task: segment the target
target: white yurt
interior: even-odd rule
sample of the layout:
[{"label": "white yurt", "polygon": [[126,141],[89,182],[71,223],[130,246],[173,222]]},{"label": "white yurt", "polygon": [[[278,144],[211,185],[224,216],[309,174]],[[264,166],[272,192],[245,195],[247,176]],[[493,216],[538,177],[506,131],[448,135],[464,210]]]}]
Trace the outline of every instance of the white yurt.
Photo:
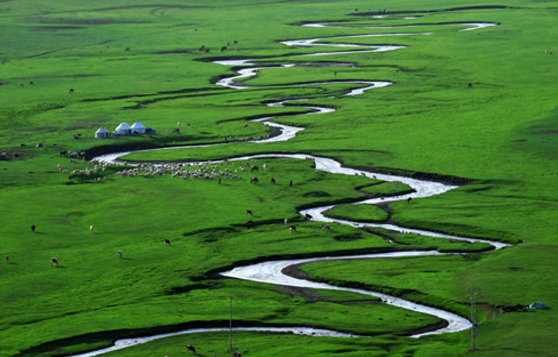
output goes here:
[{"label": "white yurt", "polygon": [[108,130],[103,127],[100,127],[95,133],[95,138],[108,138],[110,133]]},{"label": "white yurt", "polygon": [[132,133],[144,134],[146,131],[146,129],[144,125],[137,121],[131,126]]},{"label": "white yurt", "polygon": [[115,130],[115,134],[120,135],[131,135],[132,130],[130,126],[127,123],[123,122],[121,124],[117,126]]}]

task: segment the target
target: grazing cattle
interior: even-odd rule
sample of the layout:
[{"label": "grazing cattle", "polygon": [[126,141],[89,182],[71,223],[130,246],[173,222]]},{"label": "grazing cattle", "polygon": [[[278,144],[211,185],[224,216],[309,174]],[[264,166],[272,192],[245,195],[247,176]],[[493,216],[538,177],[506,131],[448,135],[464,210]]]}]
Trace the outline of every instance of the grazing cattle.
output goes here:
[{"label": "grazing cattle", "polygon": [[246,227],[247,230],[251,228],[252,226],[253,228],[254,222],[251,220],[247,222]]},{"label": "grazing cattle", "polygon": [[410,197],[407,199],[407,203],[410,203],[412,199],[412,197]]},{"label": "grazing cattle", "polygon": [[34,225],[31,226],[32,233],[34,233],[36,228],[36,226]]},{"label": "grazing cattle", "polygon": [[24,87],[24,84],[23,83],[19,83],[20,88],[21,87]]},{"label": "grazing cattle", "polygon": [[192,353],[197,354],[195,347],[191,345],[188,345],[186,346],[187,350],[187,354],[189,354],[190,352],[194,352]]},{"label": "grazing cattle", "polygon": [[128,47],[124,50],[126,51],[130,51],[130,47]]},{"label": "grazing cattle", "polygon": [[293,186],[293,182],[294,181],[290,180],[289,185],[291,188]]},{"label": "grazing cattle", "polygon": [[55,265],[58,266],[59,264],[58,260],[56,259],[58,258],[53,257],[52,259],[51,257],[50,263],[51,261],[51,266]]},{"label": "grazing cattle", "polygon": [[246,214],[248,214],[252,216],[253,216],[253,214],[252,210],[247,209],[246,212]]},{"label": "grazing cattle", "polygon": [[297,230],[295,226],[290,226],[290,228],[289,228],[291,235],[294,230],[296,233]]},{"label": "grazing cattle", "polygon": [[258,181],[257,177],[252,176],[250,179],[250,183],[256,183],[256,184],[260,182]]},{"label": "grazing cattle", "polygon": [[33,86],[34,86],[34,82],[32,81],[30,81],[29,84]]},{"label": "grazing cattle", "polygon": [[227,50],[227,48],[228,47],[224,46],[221,48],[221,52],[223,52]]},{"label": "grazing cattle", "polygon": [[166,239],[164,239],[164,243],[170,246],[171,246],[171,244],[170,240]]},{"label": "grazing cattle", "polygon": [[122,251],[120,251],[118,252],[119,258],[122,258],[123,254]]},{"label": "grazing cattle", "polygon": [[5,262],[8,263],[9,263],[9,257],[7,254],[5,257]]},{"label": "grazing cattle", "polygon": [[271,178],[271,182],[274,186],[276,184],[276,180],[273,178]]},{"label": "grazing cattle", "polygon": [[74,93],[74,89],[72,87],[69,91],[69,95],[70,94]]},{"label": "grazing cattle", "polygon": [[25,147],[27,145],[23,143],[20,144],[21,147]]},{"label": "grazing cattle", "polygon": [[94,232],[94,227],[92,224],[90,227],[90,233],[93,234]]},{"label": "grazing cattle", "polygon": [[13,156],[14,159],[19,157],[20,155],[21,154],[15,152],[14,151]]},{"label": "grazing cattle", "polygon": [[307,220],[311,220],[313,218],[312,215],[308,214],[305,214],[305,216]]},{"label": "grazing cattle", "polygon": [[231,357],[241,357],[241,356],[240,352],[236,351],[232,351],[234,352],[231,352]]},{"label": "grazing cattle", "polygon": [[330,226],[327,224],[323,224],[322,229],[326,230],[331,231]]},{"label": "grazing cattle", "polygon": [[286,217],[284,220],[284,224],[287,225],[289,224],[289,221]]},{"label": "grazing cattle", "polygon": [[69,151],[60,151],[60,156],[66,156],[68,152]]},{"label": "grazing cattle", "polygon": [[258,166],[253,165],[252,167],[251,165],[251,172],[258,172],[259,170]]},{"label": "grazing cattle", "polygon": [[472,83],[467,83],[467,88],[471,88],[472,87]]}]

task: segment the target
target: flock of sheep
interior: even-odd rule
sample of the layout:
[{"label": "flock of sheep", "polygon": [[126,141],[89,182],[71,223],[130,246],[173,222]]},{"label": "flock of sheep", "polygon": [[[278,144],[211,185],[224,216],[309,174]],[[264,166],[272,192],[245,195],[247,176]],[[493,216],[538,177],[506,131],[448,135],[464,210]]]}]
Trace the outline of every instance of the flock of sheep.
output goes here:
[{"label": "flock of sheep", "polygon": [[225,168],[224,170],[217,165],[206,164],[202,164],[198,166],[192,166],[192,164],[143,164],[136,167],[122,170],[115,173],[116,175],[121,176],[134,177],[138,175],[145,178],[157,176],[165,176],[169,174],[173,177],[179,177],[183,179],[215,179],[220,180],[221,178],[232,179],[242,179],[244,178],[236,173],[244,171],[244,167],[234,168]]}]

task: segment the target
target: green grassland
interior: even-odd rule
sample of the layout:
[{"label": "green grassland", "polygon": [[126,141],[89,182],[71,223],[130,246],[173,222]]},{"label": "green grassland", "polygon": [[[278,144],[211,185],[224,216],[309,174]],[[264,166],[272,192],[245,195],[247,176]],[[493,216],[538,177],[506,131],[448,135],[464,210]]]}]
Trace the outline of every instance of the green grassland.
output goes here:
[{"label": "green grassland", "polygon": [[[222,278],[217,273],[237,266],[274,259],[371,253],[398,250],[432,250],[469,253],[428,257],[312,263],[301,267],[302,273],[334,285],[365,287],[470,317],[470,286],[477,290],[478,356],[554,356],[558,347],[558,298],[556,271],[558,204],[558,56],[558,1],[452,2],[447,0],[371,2],[311,1],[155,1],[87,2],[21,0],[0,2],[0,149],[8,159],[0,161],[0,253],[10,257],[0,268],[0,356],[62,356],[109,346],[116,339],[175,331],[196,327],[228,327],[230,297],[234,298],[234,326],[306,326],[348,332],[371,337],[335,338],[235,331],[233,346],[248,356],[469,356],[470,331],[413,338],[406,336],[440,323],[438,318],[389,306],[354,293],[283,287]],[[351,168],[468,183],[442,195],[385,204],[381,207],[343,204],[329,212],[339,218],[364,221],[387,221],[407,227],[506,242],[513,245],[492,253],[487,245],[331,224],[331,232],[298,214],[299,209],[406,193],[406,185],[316,171],[313,160],[267,159],[232,161],[217,166],[235,170],[242,179],[204,180],[175,177],[130,177],[114,175],[123,168],[110,167],[87,179],[60,172],[95,167],[88,160],[102,153],[229,141],[239,141],[217,146],[133,153],[125,159],[140,161],[194,161],[266,153],[299,153],[334,158]],[[185,344],[196,345],[201,356],[228,355],[228,333],[218,332],[171,337],[107,354],[111,356],[185,356]],[[407,47],[391,52],[299,56],[318,52],[351,50],[337,47],[287,47],[279,41],[321,37],[331,44],[400,45]],[[249,58],[258,66],[294,63],[296,67],[259,70],[256,77],[240,80],[250,88],[236,90],[214,85],[221,78],[235,75],[234,69],[211,61]],[[289,142],[251,143],[243,140],[273,134],[268,126],[248,120],[272,116],[274,122],[306,128]],[[112,131],[123,120],[157,128],[156,135],[100,140],[92,136],[101,125]],[[394,83],[356,96],[344,95],[359,85],[345,83],[296,86],[292,85],[332,81],[378,80]],[[399,32],[431,32],[427,35],[338,38],[334,37]],[[498,26],[471,31],[457,31],[467,22],[492,22]],[[320,106],[337,109],[333,113],[309,115],[303,106]],[[551,309],[525,312],[521,307],[542,300]],[[249,183],[251,165],[260,165],[259,184]],[[70,160],[59,151],[85,152],[86,160]],[[281,107],[267,107],[267,103],[304,98]],[[337,26],[318,28],[299,25],[317,21]],[[387,7],[390,17],[373,18],[377,11]],[[287,217],[298,231],[291,233],[282,221]],[[49,265],[53,256],[61,263],[57,268]],[[366,26],[415,26],[375,29]]]}]

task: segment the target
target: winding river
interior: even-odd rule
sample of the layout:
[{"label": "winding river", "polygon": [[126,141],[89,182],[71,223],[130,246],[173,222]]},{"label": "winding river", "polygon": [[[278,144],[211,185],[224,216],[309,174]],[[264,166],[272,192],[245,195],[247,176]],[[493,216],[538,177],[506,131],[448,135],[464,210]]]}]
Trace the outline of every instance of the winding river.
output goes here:
[{"label": "winding river", "polygon": [[[347,291],[380,298],[386,304],[431,315],[447,321],[447,326],[431,331],[411,336],[416,338],[424,335],[463,331],[472,327],[470,321],[454,313],[404,300],[399,298],[375,292],[358,289],[344,288],[295,278],[282,273],[285,269],[291,266],[319,261],[391,258],[440,255],[457,253],[442,253],[434,251],[410,251],[348,256],[339,256],[265,262],[233,269],[220,274],[227,277],[271,284],[309,288]],[[231,161],[267,158],[314,159],[316,169],[335,174],[362,175],[372,179],[401,182],[411,187],[415,191],[404,195],[389,197],[389,201],[405,200],[409,198],[422,198],[442,194],[456,187],[437,182],[414,179],[407,177],[369,172],[345,167],[333,159],[303,154],[261,154],[228,159]],[[401,227],[391,224],[359,223],[325,217],[324,212],[334,207],[330,205],[304,210],[301,215],[310,214],[313,221],[334,222],[358,227],[378,227],[400,232],[470,242],[479,242],[489,244],[495,249],[505,248],[508,244],[485,240],[454,236],[445,234]],[[287,46],[304,47],[322,46],[346,48],[358,48],[358,50],[335,52],[325,52],[297,55],[293,57],[392,51],[402,49],[406,46],[373,46],[322,42],[323,38],[288,41],[281,42]],[[254,88],[237,81],[255,76],[257,71],[273,68],[284,68],[293,67],[298,64],[293,63],[270,67],[256,67],[251,59],[230,61],[217,61],[213,63],[229,66],[253,66],[236,71],[237,75],[219,80],[218,85],[235,89]],[[217,331],[228,331],[228,328],[205,328],[187,330],[145,337],[119,340],[112,347],[74,356],[85,357],[94,356],[162,338],[183,334]],[[298,327],[284,328],[246,328],[238,327],[232,330],[259,331],[338,337],[358,337],[354,335],[327,330]],[[261,140],[253,140],[253,142],[264,143],[290,140],[304,128],[283,125],[271,122],[272,117],[253,119],[279,129],[280,135]],[[336,83],[351,83],[359,86],[344,95],[358,95],[367,90],[388,86],[391,82],[379,81],[331,81],[327,82],[306,83],[302,85],[314,85]],[[306,108],[310,111],[301,115],[328,114],[335,109],[313,106],[304,106],[301,100],[291,100],[290,103]],[[132,152],[121,152],[95,157],[93,161],[116,164],[126,163],[118,158]],[[335,39],[382,36],[428,35],[432,33],[393,33],[330,37],[328,39]],[[460,31],[474,30],[496,25],[490,23],[456,23],[451,25],[466,27]],[[169,148],[155,149],[145,151],[191,148],[218,145],[231,145],[235,143],[218,143],[207,145],[193,145]],[[374,204],[385,202],[385,198],[363,200],[354,204]],[[309,27],[348,27],[314,23],[303,25]],[[407,27],[413,26],[393,26],[391,27],[367,27],[371,29]],[[267,106],[283,106],[285,102],[268,103]],[[199,163],[217,163],[223,160],[205,161]]]}]

